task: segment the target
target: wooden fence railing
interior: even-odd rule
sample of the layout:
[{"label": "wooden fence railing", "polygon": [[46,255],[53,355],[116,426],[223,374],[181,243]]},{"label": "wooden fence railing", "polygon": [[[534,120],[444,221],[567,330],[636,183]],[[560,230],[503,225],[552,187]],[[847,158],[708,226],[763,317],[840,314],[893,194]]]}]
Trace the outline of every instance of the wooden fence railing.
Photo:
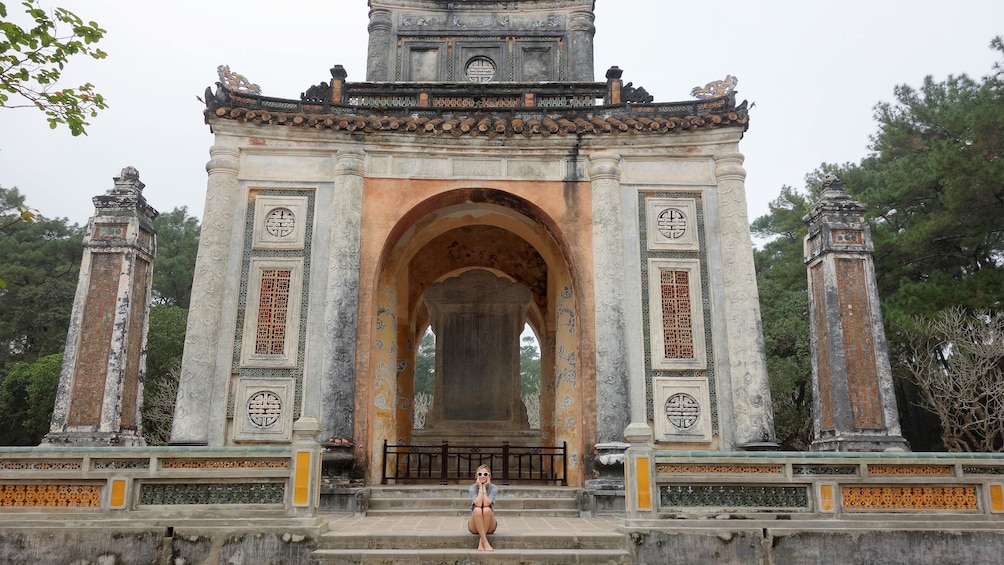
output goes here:
[{"label": "wooden fence railing", "polygon": [[567,485],[567,441],[558,446],[514,446],[505,441],[500,445],[451,445],[446,440],[440,445],[391,445],[384,440],[382,481],[384,485],[391,481],[429,482],[436,481],[445,484],[454,481],[472,480],[479,465],[488,465],[492,470],[493,480],[506,484],[514,482],[549,482]]}]

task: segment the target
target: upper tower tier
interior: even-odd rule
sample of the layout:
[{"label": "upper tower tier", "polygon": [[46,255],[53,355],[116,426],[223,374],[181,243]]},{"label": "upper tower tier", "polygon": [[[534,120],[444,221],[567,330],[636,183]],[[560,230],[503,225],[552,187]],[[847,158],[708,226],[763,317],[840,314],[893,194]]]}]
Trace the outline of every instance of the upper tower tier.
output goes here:
[{"label": "upper tower tier", "polygon": [[367,80],[371,82],[509,82],[531,83],[548,82],[593,82],[594,0],[531,0],[509,1],[485,0],[370,0]]}]

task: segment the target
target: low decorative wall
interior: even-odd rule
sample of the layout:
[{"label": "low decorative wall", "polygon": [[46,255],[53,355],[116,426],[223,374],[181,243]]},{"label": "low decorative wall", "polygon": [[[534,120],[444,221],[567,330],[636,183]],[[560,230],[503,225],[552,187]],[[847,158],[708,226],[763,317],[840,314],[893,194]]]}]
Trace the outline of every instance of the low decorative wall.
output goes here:
[{"label": "low decorative wall", "polygon": [[278,514],[295,514],[292,492],[298,487],[310,487],[297,482],[293,452],[288,446],[256,446],[235,448],[161,447],[76,447],[0,448],[0,506],[6,511],[17,509],[53,509],[137,512],[206,505],[268,511]]},{"label": "low decorative wall", "polygon": [[734,453],[657,451],[656,456],[656,478],[659,515],[732,512],[741,513],[783,513],[809,517],[835,517],[873,513],[952,513],[999,518],[1004,511],[1004,456],[999,454],[921,453],[897,452],[867,453],[820,453],[752,452]]},{"label": "low decorative wall", "polygon": [[58,509],[63,517],[98,515],[117,518],[175,517],[200,516],[210,507],[215,515],[313,517],[319,505],[321,448],[316,439],[319,428],[315,421],[300,420],[294,426],[294,442],[290,445],[258,445],[227,447],[169,446],[161,447],[66,447],[0,448],[0,507],[5,513],[21,510],[45,511]]}]

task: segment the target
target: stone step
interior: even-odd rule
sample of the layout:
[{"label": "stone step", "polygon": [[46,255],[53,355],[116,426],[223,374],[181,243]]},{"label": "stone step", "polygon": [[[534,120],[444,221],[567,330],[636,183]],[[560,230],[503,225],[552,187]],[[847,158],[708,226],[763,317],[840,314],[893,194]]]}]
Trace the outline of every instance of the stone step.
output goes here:
[{"label": "stone step", "polygon": [[388,564],[456,565],[460,563],[509,564],[516,563],[530,565],[595,564],[631,565],[632,561],[629,553],[625,550],[579,550],[545,549],[512,550],[498,549],[492,552],[480,552],[475,550],[453,549],[414,551],[390,549],[378,550],[325,550],[316,550],[311,555],[313,562],[324,564],[357,565]]},{"label": "stone step", "polygon": [[[369,516],[405,516],[409,515],[424,516],[468,516],[470,513],[469,506],[465,508],[429,508],[423,509],[419,508],[375,509],[371,508],[365,513]],[[564,509],[546,508],[544,509],[530,509],[500,510],[495,514],[501,518],[507,516],[532,517],[576,517],[580,515],[578,509]]]},{"label": "stone step", "polygon": [[[393,498],[409,497],[428,498],[468,498],[468,486],[447,485],[443,486],[436,486],[422,485],[420,486],[378,486],[370,487],[370,498],[386,497]],[[526,499],[531,498],[566,498],[577,499],[580,489],[573,487],[536,487],[499,485],[499,497]]]},{"label": "stone step", "polygon": [[[318,547],[324,549],[362,549],[401,550],[476,549],[477,536],[466,532],[466,520],[457,519],[455,530],[448,532],[441,531],[423,532],[327,532],[318,539]],[[496,549],[518,550],[551,549],[568,551],[601,549],[605,550],[624,549],[626,541],[625,534],[614,532],[505,532],[505,519],[501,519],[498,533],[492,534],[489,539]]]},{"label": "stone step", "polygon": [[[384,498],[370,498],[369,510],[380,509],[400,509],[404,508],[417,509],[461,509],[469,512],[471,503],[469,497],[459,498]],[[578,510],[578,501],[574,499],[499,499],[494,505],[496,512],[519,510],[561,509]]]},{"label": "stone step", "polygon": [[[451,486],[433,488],[423,487],[375,487],[370,492],[368,515],[401,515],[411,513],[424,516],[464,516],[470,512],[470,499],[466,488]],[[573,488],[517,487],[500,489],[499,497],[495,505],[496,513],[500,516],[535,516],[572,517],[578,515],[578,490]]]},{"label": "stone step", "polygon": [[615,532],[533,532],[519,531],[505,532],[505,519],[500,519],[500,532],[489,537],[495,552],[480,552],[476,551],[477,537],[464,531],[466,524],[462,517],[457,519],[454,530],[451,523],[447,523],[451,531],[413,531],[391,532],[329,531],[318,540],[318,548],[311,556],[313,562],[325,564],[362,564],[411,563],[434,564],[482,563],[495,564],[509,563],[550,564],[596,563],[631,564],[625,534]]}]

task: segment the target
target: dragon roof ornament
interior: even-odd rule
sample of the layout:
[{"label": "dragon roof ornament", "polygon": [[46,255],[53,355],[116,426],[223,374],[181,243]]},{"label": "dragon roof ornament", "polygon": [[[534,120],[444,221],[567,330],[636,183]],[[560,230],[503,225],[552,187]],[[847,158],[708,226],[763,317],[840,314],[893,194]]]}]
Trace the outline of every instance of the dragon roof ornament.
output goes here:
[{"label": "dragon roof ornament", "polygon": [[737,76],[727,75],[724,79],[710,82],[701,87],[694,87],[691,91],[691,95],[701,100],[720,97],[733,93],[738,82]]},{"label": "dragon roof ornament", "polygon": [[250,82],[245,76],[231,71],[229,65],[221,65],[217,67],[220,83],[225,89],[248,94],[261,95],[261,86]]}]

